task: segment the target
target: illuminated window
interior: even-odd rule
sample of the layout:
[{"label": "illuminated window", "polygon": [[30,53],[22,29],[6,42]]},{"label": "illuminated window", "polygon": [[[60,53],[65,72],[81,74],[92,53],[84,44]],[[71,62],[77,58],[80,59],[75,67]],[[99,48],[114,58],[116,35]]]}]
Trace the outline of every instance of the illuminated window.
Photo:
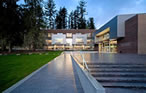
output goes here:
[{"label": "illuminated window", "polygon": [[48,37],[51,37],[51,33],[48,33]]},{"label": "illuminated window", "polygon": [[67,38],[68,37],[72,37],[72,33],[66,33]]},{"label": "illuminated window", "polygon": [[76,43],[80,44],[84,43],[83,40],[83,38],[76,38]]},{"label": "illuminated window", "polygon": [[63,42],[63,38],[55,38],[55,43],[58,44],[62,44]]},{"label": "illuminated window", "polygon": [[51,44],[52,42],[52,40],[46,40],[46,41],[47,44]]},{"label": "illuminated window", "polygon": [[66,39],[67,46],[68,45],[72,45],[72,39]]},{"label": "illuminated window", "polygon": [[92,42],[91,40],[87,40],[87,42],[88,44]]}]

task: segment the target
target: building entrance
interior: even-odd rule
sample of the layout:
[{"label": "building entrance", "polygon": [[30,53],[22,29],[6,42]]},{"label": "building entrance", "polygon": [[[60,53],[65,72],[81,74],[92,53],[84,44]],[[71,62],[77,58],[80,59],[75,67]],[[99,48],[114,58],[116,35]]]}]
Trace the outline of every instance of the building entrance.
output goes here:
[{"label": "building entrance", "polygon": [[116,53],[117,51],[117,41],[115,40],[107,40],[109,41],[104,41],[100,43],[99,44],[99,50],[98,48],[99,52],[100,53]]}]

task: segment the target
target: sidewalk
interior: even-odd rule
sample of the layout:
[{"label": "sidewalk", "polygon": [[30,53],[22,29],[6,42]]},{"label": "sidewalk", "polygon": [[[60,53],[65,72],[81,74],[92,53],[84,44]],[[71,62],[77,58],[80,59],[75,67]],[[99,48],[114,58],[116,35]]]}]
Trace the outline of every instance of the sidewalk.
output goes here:
[{"label": "sidewalk", "polygon": [[80,84],[79,78],[78,77],[76,73],[77,72],[73,70],[71,56],[70,58],[70,53],[65,54],[67,55],[63,55],[63,54],[55,59],[50,63],[31,77],[28,79],[23,83],[19,86],[14,89],[11,93],[83,93],[83,90]]}]

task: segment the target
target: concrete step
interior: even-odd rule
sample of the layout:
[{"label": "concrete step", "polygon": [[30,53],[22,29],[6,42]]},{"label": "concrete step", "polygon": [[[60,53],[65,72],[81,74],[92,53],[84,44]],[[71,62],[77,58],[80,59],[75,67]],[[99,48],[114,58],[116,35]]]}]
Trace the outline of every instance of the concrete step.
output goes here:
[{"label": "concrete step", "polygon": [[126,83],[120,82],[109,82],[111,83],[107,82],[103,82],[101,83],[103,87],[108,88],[142,88],[146,89],[146,83],[135,83],[131,82],[130,84],[130,82]]},{"label": "concrete step", "polygon": [[144,65],[88,65],[89,68],[145,68],[146,70],[146,66]]},{"label": "concrete step", "polygon": [[94,76],[97,81],[103,85],[103,87],[108,88],[142,88],[146,89],[146,65],[141,64],[137,63],[133,64],[125,63],[88,63],[88,66],[90,70],[90,74],[91,72],[92,76]]},{"label": "concrete step", "polygon": [[145,82],[146,84],[146,78],[136,77],[125,77],[127,78],[119,77],[114,78],[112,77],[95,77],[97,81],[102,82],[100,83],[105,82],[127,82],[125,83],[129,82],[133,82],[144,83]]},{"label": "concrete step", "polygon": [[97,77],[108,77],[106,78],[111,77],[146,77],[146,73],[98,73],[94,72],[96,73],[91,73],[92,76]]},{"label": "concrete step", "polygon": [[89,72],[146,72],[146,69],[130,69],[128,68],[129,69],[116,68],[111,68],[113,69],[107,68],[97,68],[99,69],[94,68],[89,70],[91,71]]},{"label": "concrete step", "polygon": [[136,63],[130,62],[132,63],[128,62],[130,63],[115,63],[103,62],[105,63],[101,62],[103,63],[87,63],[87,65],[141,65],[146,66],[146,64]]}]

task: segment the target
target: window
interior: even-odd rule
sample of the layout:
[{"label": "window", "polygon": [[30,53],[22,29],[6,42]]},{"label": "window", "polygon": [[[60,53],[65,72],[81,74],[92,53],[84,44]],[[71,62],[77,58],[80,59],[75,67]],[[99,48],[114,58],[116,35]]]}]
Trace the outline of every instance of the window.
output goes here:
[{"label": "window", "polygon": [[70,39],[66,39],[67,46],[68,45],[72,45],[72,39],[68,38]]},{"label": "window", "polygon": [[55,38],[55,43],[58,44],[63,44],[63,38]]},{"label": "window", "polygon": [[47,44],[51,44],[52,42],[52,40],[46,40],[46,41]]},{"label": "window", "polygon": [[76,38],[76,43],[81,44],[83,44],[84,43],[83,38]]},{"label": "window", "polygon": [[51,37],[51,33],[48,33],[48,37]]},{"label": "window", "polygon": [[72,33],[66,33],[67,38],[68,37],[72,37]]},{"label": "window", "polygon": [[93,42],[91,40],[87,40],[88,45],[89,44]]}]

